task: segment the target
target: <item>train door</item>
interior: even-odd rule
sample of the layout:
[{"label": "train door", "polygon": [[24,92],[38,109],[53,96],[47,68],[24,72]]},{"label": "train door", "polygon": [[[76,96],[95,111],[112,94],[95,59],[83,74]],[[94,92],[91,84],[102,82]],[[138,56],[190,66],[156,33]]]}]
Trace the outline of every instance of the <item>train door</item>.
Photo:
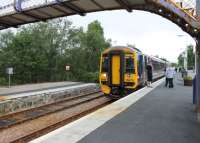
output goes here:
[{"label": "train door", "polygon": [[139,79],[139,83],[142,84],[143,84],[144,80],[144,70],[145,72],[144,67],[144,56],[139,54],[138,57],[138,74],[139,78],[137,79]]},{"label": "train door", "polygon": [[148,57],[146,56],[144,56],[144,81],[146,84],[147,78],[147,70],[146,69],[148,61]]},{"label": "train door", "polygon": [[120,85],[120,56],[118,55],[113,55],[112,58],[111,62],[112,60],[112,65],[111,63],[112,67],[112,84],[115,85]]}]

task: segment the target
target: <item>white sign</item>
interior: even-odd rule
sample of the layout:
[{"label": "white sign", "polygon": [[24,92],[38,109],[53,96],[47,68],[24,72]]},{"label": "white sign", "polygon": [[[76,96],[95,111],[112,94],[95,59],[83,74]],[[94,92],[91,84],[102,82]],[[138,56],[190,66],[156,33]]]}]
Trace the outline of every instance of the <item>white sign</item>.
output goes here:
[{"label": "white sign", "polygon": [[14,74],[13,69],[12,67],[6,69],[7,74],[11,75]]},{"label": "white sign", "polygon": [[66,66],[66,71],[70,71],[70,66]]}]

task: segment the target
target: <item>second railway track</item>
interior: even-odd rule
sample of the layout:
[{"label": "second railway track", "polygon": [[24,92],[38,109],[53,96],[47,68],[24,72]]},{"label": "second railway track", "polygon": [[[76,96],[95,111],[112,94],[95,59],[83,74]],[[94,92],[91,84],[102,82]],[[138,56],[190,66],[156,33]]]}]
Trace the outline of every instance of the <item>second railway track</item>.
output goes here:
[{"label": "second railway track", "polygon": [[72,121],[85,115],[86,114],[91,112],[107,104],[111,101],[110,99],[105,97],[101,92],[95,91],[97,92],[91,92],[89,93],[66,97],[64,100],[53,103],[38,107],[23,111],[7,115],[0,117],[0,142],[4,143],[17,142],[25,142],[30,141],[30,140],[49,132]]}]

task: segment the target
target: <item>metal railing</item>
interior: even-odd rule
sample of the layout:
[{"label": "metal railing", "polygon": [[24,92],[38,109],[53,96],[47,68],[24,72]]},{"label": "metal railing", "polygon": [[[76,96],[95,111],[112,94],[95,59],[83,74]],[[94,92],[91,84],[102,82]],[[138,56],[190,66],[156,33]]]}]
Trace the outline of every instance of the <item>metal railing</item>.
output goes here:
[{"label": "metal railing", "polygon": [[181,9],[182,9],[191,15],[191,16],[196,17],[197,17],[196,5],[196,1],[198,0],[171,0],[173,1],[178,5],[179,5]]},{"label": "metal railing", "polygon": [[16,12],[15,11],[14,7],[15,3],[18,3],[16,2],[21,1],[20,9],[24,9],[23,10],[39,7],[45,5],[52,4],[50,3],[54,3],[57,1],[55,0],[2,0],[0,3],[0,16],[5,15],[12,13]]},{"label": "metal railing", "polygon": [[196,0],[174,0],[177,1],[182,2],[184,8],[191,8],[196,9]]},{"label": "metal railing", "polygon": [[[191,19],[196,22],[196,20],[199,20],[200,23],[200,0],[151,0],[154,2],[159,4],[163,4],[164,7],[168,8],[173,12],[177,14],[181,17],[187,19]],[[27,11],[32,9],[37,8],[44,6],[56,4],[60,4],[58,3],[65,1],[69,1],[67,0],[0,0],[0,17],[2,17],[6,15],[10,15],[23,11]],[[187,20],[190,21],[192,20]],[[83,1],[85,0],[81,0]],[[197,27],[196,25],[195,27]]]},{"label": "metal railing", "polygon": [[[0,5],[0,15],[8,14],[9,13],[13,13],[15,11],[13,7],[15,2],[16,1],[21,1],[21,8],[23,9],[27,9],[36,7],[40,6],[45,5],[56,2],[57,0],[1,0]],[[196,16],[197,15],[196,12],[196,1],[198,0],[170,0],[180,6],[181,8],[191,14],[192,16]],[[64,1],[66,0],[62,0]]]}]

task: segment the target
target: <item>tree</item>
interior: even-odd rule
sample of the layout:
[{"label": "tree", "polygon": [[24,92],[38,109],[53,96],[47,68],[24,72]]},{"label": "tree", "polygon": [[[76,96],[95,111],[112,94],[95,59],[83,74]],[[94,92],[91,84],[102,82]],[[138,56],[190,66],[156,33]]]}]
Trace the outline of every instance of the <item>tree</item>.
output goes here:
[{"label": "tree", "polygon": [[87,69],[92,72],[94,72],[98,71],[99,67],[99,63],[101,52],[107,48],[110,47],[110,43],[106,42],[104,35],[104,33],[103,29],[98,21],[94,21],[88,25],[88,29],[83,40],[83,47],[86,52],[87,58],[86,58],[88,62],[86,63],[91,63],[87,65]]},{"label": "tree", "polygon": [[188,69],[190,69],[194,67],[195,65],[195,55],[193,51],[193,46],[191,45],[190,44],[187,48],[187,57]]},{"label": "tree", "polygon": [[[14,82],[17,84],[32,83],[37,82],[60,81],[65,80],[88,81],[95,81],[98,77],[99,65],[99,61],[101,53],[104,49],[110,46],[111,41],[105,39],[103,29],[98,21],[95,21],[88,25],[88,29],[85,33],[82,27],[79,28],[73,27],[72,23],[65,19],[59,19],[43,23],[31,24],[27,26],[24,26],[15,33],[10,31],[0,34],[0,83],[5,80],[5,69],[10,66],[14,67]],[[71,66],[71,71],[66,73],[65,68],[66,64],[67,65]]]},{"label": "tree", "polygon": [[185,54],[181,53],[178,58],[178,66],[180,67],[184,67],[184,55]]},{"label": "tree", "polygon": [[6,77],[7,79],[6,71],[6,67],[4,63],[4,62],[10,58],[13,58],[6,55],[8,54],[4,52],[4,51],[7,46],[7,45],[11,43],[14,37],[14,34],[10,31],[5,31],[7,32],[2,32],[0,35],[0,84],[3,83],[1,84],[6,84],[6,80],[7,82]]},{"label": "tree", "polygon": [[171,66],[174,67],[178,67],[178,64],[176,63],[171,63]]},{"label": "tree", "polygon": [[[72,43],[71,36],[75,29],[71,26],[71,22],[67,21],[63,19],[63,20],[58,19],[47,23],[42,23],[32,24],[28,26],[24,26],[15,34],[11,34],[7,33],[0,36],[5,38],[0,38],[2,44],[0,45],[2,50],[1,51],[2,53],[0,57],[0,61],[3,61],[0,65],[4,71],[6,67],[10,66],[14,67],[15,73],[15,83],[27,83],[38,82],[53,81],[57,81],[64,80],[66,72],[65,71],[65,56],[64,54],[66,49],[71,48]],[[1,72],[1,77],[5,76]],[[5,37],[9,34],[10,36]]]},{"label": "tree", "polygon": [[[195,65],[195,55],[193,51],[193,45],[189,45],[188,47],[187,45],[187,63],[188,69],[190,69],[194,67]],[[184,63],[185,53],[183,52],[179,55],[178,60],[178,64],[180,67],[184,67]]]},{"label": "tree", "polygon": [[[73,74],[77,76],[76,78],[80,80],[87,81],[93,81],[98,79],[99,65],[100,58],[101,54],[102,51],[111,46],[111,40],[106,40],[104,36],[104,32],[102,27],[100,23],[98,21],[94,21],[88,25],[87,31],[85,32],[81,29],[77,37],[81,38],[80,39],[80,46],[79,48],[75,48],[71,50],[72,54],[71,59],[74,68],[72,69]],[[78,60],[77,58],[78,56]]]}]

